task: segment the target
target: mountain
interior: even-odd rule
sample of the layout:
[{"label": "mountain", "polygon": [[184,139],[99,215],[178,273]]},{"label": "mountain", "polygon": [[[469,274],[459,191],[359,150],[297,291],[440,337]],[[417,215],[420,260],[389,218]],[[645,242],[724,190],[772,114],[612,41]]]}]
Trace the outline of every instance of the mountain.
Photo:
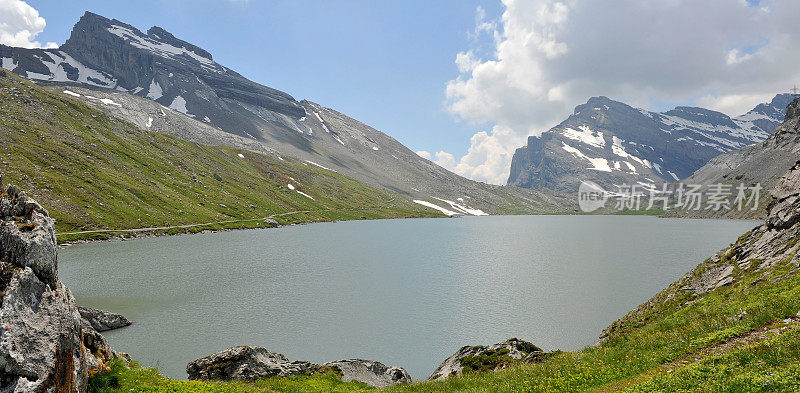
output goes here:
[{"label": "mountain", "polygon": [[[715,157],[689,177],[682,182],[689,184],[696,184],[706,186],[713,184],[729,184],[734,189],[741,184],[749,186],[760,184],[766,190],[772,189],[785,173],[800,157],[800,100],[794,99],[785,110],[785,122],[779,126],[775,130],[765,141],[723,154]],[[711,210],[691,211],[677,211],[682,215],[698,217],[759,218],[763,218],[764,213],[763,209],[737,211],[736,209],[715,211]],[[761,206],[766,206],[771,200],[767,194],[760,201]]]},{"label": "mountain", "polygon": [[[171,227],[154,233],[172,233],[210,229],[264,227],[301,222],[378,218],[442,216],[403,195],[371,187],[335,172],[289,159],[280,160],[270,155],[232,147],[203,145],[156,132],[142,130],[130,123],[108,115],[60,91],[54,92],[0,69],[0,146],[3,181],[26,189],[55,218],[59,241],[105,238],[110,234],[131,235],[135,233],[115,231],[142,228]],[[186,117],[173,112],[171,116]]]},{"label": "mountain", "polygon": [[793,96],[779,93],[769,104],[761,104],[746,114],[733,118],[722,113],[700,108],[679,107],[661,114],[635,108],[605,97],[594,97],[578,107],[565,121],[539,136],[530,136],[527,145],[517,150],[513,157],[508,184],[528,188],[547,188],[565,192],[575,192],[581,180],[590,180],[608,189],[615,185],[630,184],[651,185],[677,181],[688,176],[717,155],[763,141],[783,119],[785,108]]},{"label": "mountain", "polygon": [[[125,107],[105,104],[97,99],[95,104],[117,117],[139,119],[139,126],[169,133],[177,132],[159,122],[165,107],[181,113],[189,120],[171,120],[182,124],[182,135],[262,152],[269,152],[278,158],[291,157],[329,169],[381,189],[400,193],[443,210],[464,214],[481,213],[524,213],[553,211],[568,200],[552,193],[489,185],[468,180],[452,173],[420,157],[393,138],[337,111],[309,101],[298,101],[289,94],[252,82],[234,71],[215,62],[210,52],[175,37],[161,27],[152,27],[145,33],[128,24],[87,12],[74,27],[69,39],[59,49],[25,49],[0,46],[0,60],[3,68],[42,84],[87,88],[97,92],[82,94],[78,97],[90,102],[91,97],[129,103]],[[156,106],[146,105],[143,100],[155,102]],[[232,136],[223,137],[217,130]]]}]

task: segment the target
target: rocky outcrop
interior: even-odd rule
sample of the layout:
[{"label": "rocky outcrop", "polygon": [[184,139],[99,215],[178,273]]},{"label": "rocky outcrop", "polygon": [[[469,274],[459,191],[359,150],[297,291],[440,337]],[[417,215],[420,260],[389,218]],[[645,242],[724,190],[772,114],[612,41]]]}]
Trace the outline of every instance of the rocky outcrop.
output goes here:
[{"label": "rocky outcrop", "polygon": [[411,383],[412,381],[410,376],[405,369],[398,367],[389,367],[379,362],[369,360],[355,359],[349,359],[325,363],[320,367],[330,369],[336,372],[344,382],[359,381],[374,387],[381,388],[390,386],[401,383]]},{"label": "rocky outcrop", "polygon": [[86,307],[78,307],[78,310],[82,318],[84,325],[88,324],[92,328],[98,332],[100,332],[117,329],[131,325],[131,321],[121,315],[102,310]]},{"label": "rocky outcrop", "polygon": [[1,200],[0,211],[3,227],[0,233],[0,260],[22,268],[30,268],[35,275],[44,283],[54,288],[57,282],[57,258],[54,226],[55,222],[43,208],[13,185],[6,188],[6,196]]},{"label": "rocky outcrop", "polygon": [[116,356],[100,334],[92,329],[84,329],[73,295],[59,280],[57,274],[57,254],[53,220],[44,208],[13,186],[8,186],[0,199],[0,301],[0,384],[1,392],[85,392],[88,375],[105,369],[104,362]]},{"label": "rocky outcrop", "polygon": [[491,371],[504,368],[513,363],[518,363],[522,362],[533,363],[537,362],[544,358],[545,354],[541,349],[531,343],[514,338],[504,342],[487,346],[465,346],[449,357],[434,371],[428,380],[442,380],[471,371]]},{"label": "rocky outcrop", "polygon": [[399,383],[411,382],[409,375],[402,367],[388,367],[378,362],[358,359],[344,360],[317,365],[304,361],[290,361],[283,355],[260,347],[238,346],[193,361],[188,364],[186,369],[190,380],[229,380],[233,379],[250,381],[267,377],[282,377],[300,375],[308,375],[329,370],[339,375],[344,382],[355,381],[360,381],[375,387],[384,387]]},{"label": "rocky outcrop", "polygon": [[279,376],[283,377],[288,376],[310,374],[316,370],[316,366],[308,362],[296,361],[290,361],[283,355],[260,347],[241,346],[228,349],[193,361],[188,364],[186,370],[190,380],[227,380],[234,379],[250,381],[266,377]]}]

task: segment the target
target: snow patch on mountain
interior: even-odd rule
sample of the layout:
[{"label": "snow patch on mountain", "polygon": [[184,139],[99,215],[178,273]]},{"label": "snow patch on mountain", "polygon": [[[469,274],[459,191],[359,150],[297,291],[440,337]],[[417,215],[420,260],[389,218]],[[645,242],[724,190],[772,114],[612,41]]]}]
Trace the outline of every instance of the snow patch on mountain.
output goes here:
[{"label": "snow patch on mountain", "polygon": [[[472,208],[452,201],[440,198],[434,197],[432,198],[446,203],[450,205],[453,210],[459,211],[464,214],[476,216],[487,216],[488,214],[483,211],[479,209]],[[461,199],[463,203],[463,198],[458,198]]]},{"label": "snow patch on mountain", "polygon": [[453,211],[429,202],[422,200],[413,200],[413,202],[422,205],[439,211],[444,214],[448,216],[454,216],[459,214]]},{"label": "snow patch on mountain", "polygon": [[187,109],[186,106],[186,101],[183,97],[179,95],[178,97],[177,95],[169,106],[169,108],[181,113],[182,113],[190,117],[195,117],[195,115],[189,114]]},{"label": "snow patch on mountain", "polygon": [[17,68],[18,64],[18,63],[14,62],[13,58],[6,58],[4,57],[0,59],[0,67],[12,72]]},{"label": "snow patch on mountain", "polygon": [[[41,52],[48,58],[38,55],[32,55],[44,66],[48,69],[49,73],[45,74],[28,71],[26,73],[29,79],[52,82],[75,82],[98,87],[111,88],[116,87],[116,80],[102,72],[87,67],[64,52],[56,50],[46,50]],[[2,67],[13,72],[19,64],[7,62],[4,57]]]},{"label": "snow patch on mountain", "polygon": [[584,143],[588,145],[603,148],[606,143],[602,132],[592,131],[588,126],[579,126],[579,131],[572,128],[565,128],[561,134],[568,138]]},{"label": "snow patch on mountain", "polygon": [[157,100],[163,96],[163,90],[159,84],[153,79],[150,84],[149,88],[148,93],[145,97],[152,100]]},{"label": "snow patch on mountain", "polygon": [[117,25],[113,25],[107,29],[110,33],[129,41],[131,45],[138,48],[145,49],[159,56],[166,58],[173,58],[176,56],[185,56],[195,60],[205,66],[204,68],[210,68],[216,71],[217,65],[213,60],[199,55],[193,51],[189,50],[184,47],[178,47],[141,36],[132,30],[126,27]]}]

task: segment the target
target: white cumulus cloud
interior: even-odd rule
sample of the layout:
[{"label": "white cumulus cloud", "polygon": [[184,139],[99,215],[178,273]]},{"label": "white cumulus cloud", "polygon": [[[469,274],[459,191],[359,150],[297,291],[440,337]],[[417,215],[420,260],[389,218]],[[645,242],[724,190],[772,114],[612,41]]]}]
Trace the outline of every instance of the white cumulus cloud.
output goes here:
[{"label": "white cumulus cloud", "polygon": [[[0,44],[17,47],[32,48],[40,48],[44,45],[34,39],[37,35],[43,31],[46,26],[46,22],[44,18],[39,15],[38,11],[24,1],[18,0],[0,0]],[[53,42],[48,42],[43,46],[49,48],[53,48],[59,46]]]},{"label": "white cumulus cloud", "polygon": [[472,137],[470,149],[451,166],[455,172],[470,178],[497,184],[505,184],[514,150],[523,145],[529,135],[539,135],[567,117],[575,107],[593,96],[603,95],[640,107],[657,110],[666,103],[701,105],[737,116],[800,81],[800,27],[795,16],[800,14],[800,2],[795,0],[763,0],[759,2],[720,0],[693,1],[689,0],[648,1],[630,0],[503,0],[504,12],[497,21],[485,22],[483,8],[476,12],[476,30],[469,35],[482,33],[490,39],[493,51],[480,58],[477,48],[467,48],[455,56],[455,65],[462,75],[446,84],[447,109],[457,118],[475,125],[478,132]]}]

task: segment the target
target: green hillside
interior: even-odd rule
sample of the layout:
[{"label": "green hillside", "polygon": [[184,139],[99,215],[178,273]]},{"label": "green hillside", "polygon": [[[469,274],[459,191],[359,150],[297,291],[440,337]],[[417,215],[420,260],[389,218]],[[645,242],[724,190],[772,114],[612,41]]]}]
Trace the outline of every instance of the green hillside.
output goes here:
[{"label": "green hillside", "polygon": [[263,218],[270,217],[280,223],[401,217],[440,216],[437,212],[417,205],[401,195],[375,189],[329,170],[238,149],[192,143],[159,133],[143,131],[130,124],[105,114],[65,95],[45,90],[28,81],[3,71],[0,77],[0,162],[5,184],[17,184],[45,206],[56,220],[60,241],[115,236],[131,236],[133,232],[94,232],[69,235],[68,233],[97,230],[179,226],[189,224],[214,224],[152,231],[158,233],[230,228],[274,226]]}]

